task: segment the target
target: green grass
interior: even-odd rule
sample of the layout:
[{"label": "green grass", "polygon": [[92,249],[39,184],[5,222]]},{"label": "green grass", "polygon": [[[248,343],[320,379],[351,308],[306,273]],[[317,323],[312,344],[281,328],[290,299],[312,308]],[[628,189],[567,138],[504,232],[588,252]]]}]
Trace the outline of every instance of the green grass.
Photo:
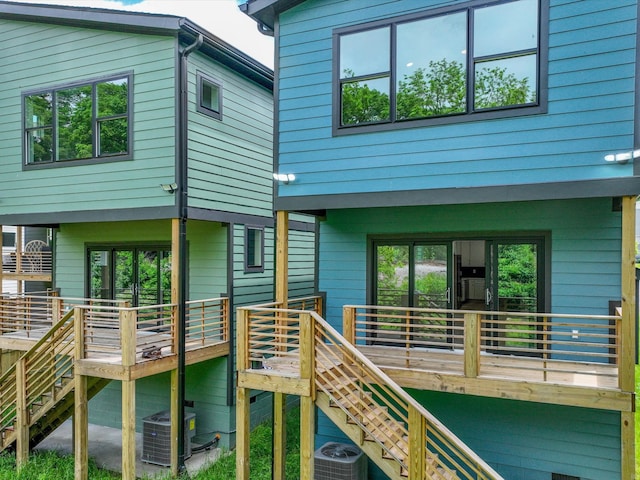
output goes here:
[{"label": "green grass", "polygon": [[[0,480],[74,480],[74,460],[72,456],[62,456],[53,452],[39,452],[31,455],[30,460],[20,471],[16,472],[15,456],[4,453],[0,455]],[[250,480],[271,480],[272,448],[272,429],[270,422],[260,425],[250,433],[250,463],[251,469]],[[299,408],[287,412],[286,423],[287,436],[286,479],[299,479]],[[190,480],[226,480],[235,478],[236,468],[236,457],[235,452],[231,452],[209,467],[190,477]],[[99,470],[94,461],[90,461],[88,476],[90,480],[113,480],[121,476],[105,470]],[[169,479],[169,474],[154,478],[154,480]]]},{"label": "green grass", "polygon": [[[260,425],[250,433],[250,480],[271,480],[272,448],[272,430],[270,422]],[[300,465],[299,446],[300,438],[299,431],[299,408],[288,411],[286,418],[287,453],[285,462],[285,477],[290,480],[299,478]],[[222,458],[208,468],[191,477],[191,480],[218,480],[236,478],[236,456],[233,452]]]},{"label": "green grass", "polygon": [[[20,470],[16,472],[15,456],[6,453],[0,454],[0,480],[73,480],[74,476],[74,461],[72,456],[62,456],[54,452],[40,452],[31,456],[29,462]],[[90,461],[88,477],[92,480],[113,480],[121,477],[109,471],[99,469],[93,461]]]}]

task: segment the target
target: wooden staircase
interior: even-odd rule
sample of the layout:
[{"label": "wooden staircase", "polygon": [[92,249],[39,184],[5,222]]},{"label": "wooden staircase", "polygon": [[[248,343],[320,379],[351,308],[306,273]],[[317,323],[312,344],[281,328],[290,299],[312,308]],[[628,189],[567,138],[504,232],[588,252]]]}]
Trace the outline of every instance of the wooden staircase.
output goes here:
[{"label": "wooden staircase", "polygon": [[[392,480],[503,480],[501,476],[396,383],[315,312],[263,307],[238,308],[238,377],[239,399],[251,388],[266,390],[272,387],[275,392],[294,394],[313,399],[317,407],[339,428]],[[249,461],[244,441],[239,448],[239,471]],[[248,416],[244,405],[238,424],[246,424]]]},{"label": "wooden staircase", "polygon": [[[73,414],[74,406],[74,332],[73,309],[55,325],[29,350],[22,355],[13,366],[0,377],[0,450],[13,449],[18,452],[33,448]],[[109,383],[108,379],[91,377],[88,382],[87,394],[90,399]]]}]

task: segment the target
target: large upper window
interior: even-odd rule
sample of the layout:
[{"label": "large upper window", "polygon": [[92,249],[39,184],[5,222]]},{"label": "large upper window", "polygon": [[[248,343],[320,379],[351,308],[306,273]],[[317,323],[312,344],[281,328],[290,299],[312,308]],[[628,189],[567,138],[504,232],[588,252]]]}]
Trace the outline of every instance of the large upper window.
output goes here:
[{"label": "large upper window", "polygon": [[413,15],[359,27],[336,31],[336,46],[338,50],[336,84],[336,124],[338,128],[376,124],[394,124],[413,120],[456,117],[460,120],[470,119],[479,114],[507,115],[513,113],[513,108],[540,106],[540,9],[538,0],[517,0],[489,3],[470,2],[464,9],[439,9],[424,15]]},{"label": "large upper window", "polygon": [[120,157],[130,155],[130,132],[131,118],[129,94],[130,77],[126,75],[28,93],[24,95],[24,115],[25,165],[48,164],[65,161]]}]

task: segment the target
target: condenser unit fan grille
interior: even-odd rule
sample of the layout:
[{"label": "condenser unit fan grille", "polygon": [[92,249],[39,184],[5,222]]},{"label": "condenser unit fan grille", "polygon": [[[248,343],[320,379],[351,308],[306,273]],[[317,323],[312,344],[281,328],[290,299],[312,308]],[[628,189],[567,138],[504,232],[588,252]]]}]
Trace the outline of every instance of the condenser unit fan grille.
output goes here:
[{"label": "condenser unit fan grille", "polygon": [[331,442],[330,441],[315,451],[315,465],[314,480],[367,480],[367,459],[359,448],[353,445]]}]

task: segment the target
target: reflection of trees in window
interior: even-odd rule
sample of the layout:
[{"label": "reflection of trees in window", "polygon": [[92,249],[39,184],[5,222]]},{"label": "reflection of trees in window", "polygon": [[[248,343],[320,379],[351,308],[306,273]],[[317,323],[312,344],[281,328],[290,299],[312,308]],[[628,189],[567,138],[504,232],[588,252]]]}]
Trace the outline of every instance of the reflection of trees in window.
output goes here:
[{"label": "reflection of trees in window", "polygon": [[99,156],[127,153],[128,144],[127,109],[128,99],[128,92],[126,79],[101,83],[97,84],[97,96],[99,148]]},{"label": "reflection of trees in window", "polygon": [[50,92],[25,97],[25,120],[27,147],[27,163],[47,162],[53,160],[52,124],[53,118],[52,95]]},{"label": "reflection of trees in window", "polygon": [[[428,68],[418,68],[412,75],[406,75],[398,82],[396,119],[400,120],[438,116],[462,113],[466,112],[466,95],[467,83],[465,66],[459,62],[443,59],[439,61],[431,61]],[[519,105],[535,102],[535,92],[530,87],[528,78],[519,78],[513,73],[508,72],[506,67],[496,66],[477,70],[475,81],[475,109],[482,109]],[[343,108],[342,119],[343,125],[349,125],[388,120],[389,116],[389,96],[358,82],[352,82],[343,84],[342,97]]]},{"label": "reflection of trees in window", "polygon": [[452,115],[471,114],[484,110],[535,105],[538,100],[538,66],[541,52],[539,40],[539,0],[515,0],[506,2],[496,1],[468,3],[460,8],[453,7],[447,11],[426,12],[422,19],[409,15],[390,19],[387,24],[370,28],[353,26],[338,36],[339,71],[338,86],[340,93],[340,125],[349,126]]},{"label": "reflection of trees in window", "polygon": [[62,160],[89,158],[93,157],[93,139],[91,123],[92,115],[92,86],[81,86],[56,92],[56,103],[58,124],[57,135],[57,159]]},{"label": "reflection of trees in window", "polygon": [[[358,124],[362,123],[384,121],[389,119],[390,108],[389,95],[379,89],[374,88],[379,81],[374,80],[369,82],[363,81],[345,82],[342,87],[342,124]],[[344,77],[349,78],[354,76],[351,71],[345,70]]]},{"label": "reflection of trees in window", "polygon": [[[30,164],[35,163],[92,158],[110,155],[122,155],[128,152],[129,139],[128,78],[97,82],[26,96],[24,109],[26,152],[26,163]],[[94,98],[97,104],[94,109]],[[53,117],[57,118],[54,125]]]},{"label": "reflection of trees in window", "polygon": [[517,78],[515,74],[507,72],[507,67],[480,68],[476,73],[475,84],[475,105],[476,109],[480,109],[519,105],[535,102],[536,98],[535,93],[530,90],[528,78]]},{"label": "reflection of trees in window", "polygon": [[436,62],[431,60],[428,69],[419,68],[410,76],[405,75],[404,80],[400,80],[397,96],[397,119],[417,118],[458,113],[463,113],[466,109],[466,75],[464,67],[461,63],[444,59]]}]

